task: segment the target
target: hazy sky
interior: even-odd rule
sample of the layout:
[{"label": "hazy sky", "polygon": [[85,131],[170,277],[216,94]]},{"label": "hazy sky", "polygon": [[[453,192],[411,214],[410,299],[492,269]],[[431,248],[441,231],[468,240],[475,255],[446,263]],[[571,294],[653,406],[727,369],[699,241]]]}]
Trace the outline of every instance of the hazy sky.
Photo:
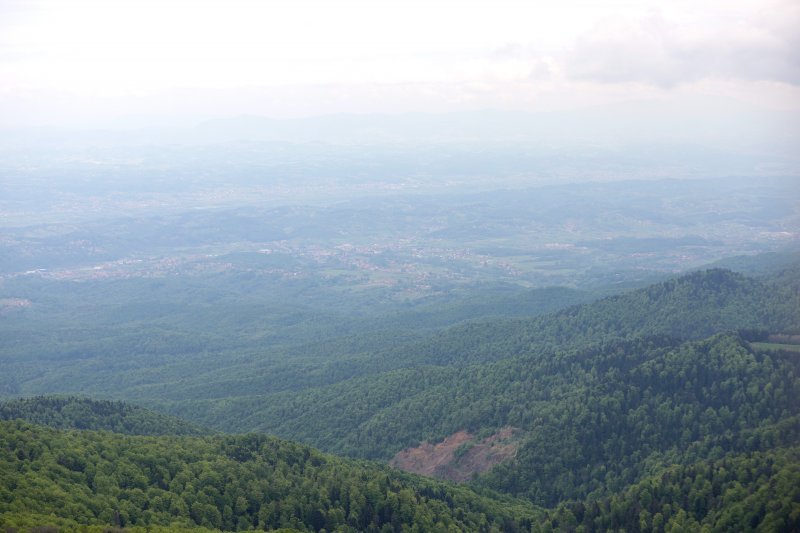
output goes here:
[{"label": "hazy sky", "polygon": [[769,110],[800,111],[800,0],[630,1],[403,1],[87,0],[0,0],[0,127],[47,125],[90,126],[111,124],[120,117],[141,116],[157,121],[182,115],[210,117],[243,114],[290,117],[342,112],[448,111],[486,109],[548,111],[635,101],[680,103],[719,98]]}]

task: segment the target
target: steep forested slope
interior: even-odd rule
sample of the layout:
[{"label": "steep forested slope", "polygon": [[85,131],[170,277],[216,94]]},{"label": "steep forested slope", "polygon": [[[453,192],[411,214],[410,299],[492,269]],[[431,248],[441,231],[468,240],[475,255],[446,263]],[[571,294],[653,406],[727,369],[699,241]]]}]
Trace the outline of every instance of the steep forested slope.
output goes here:
[{"label": "steep forested slope", "polygon": [[8,420],[21,419],[30,422],[59,429],[74,429],[105,430],[123,434],[142,435],[197,435],[210,434],[210,430],[176,417],[167,415],[118,401],[99,400],[76,397],[41,396],[0,402],[0,420]]},{"label": "steep forested slope", "polygon": [[[392,372],[375,379],[340,385],[298,398],[291,398],[248,419],[252,424],[262,415],[281,433],[348,455],[385,458],[424,439],[435,442],[460,429],[476,431],[510,425],[526,431],[515,461],[497,468],[480,482],[551,505],[564,498],[579,498],[591,493],[618,490],[642,476],[652,466],[701,457],[712,451],[755,450],[794,443],[799,434],[796,397],[800,397],[800,362],[793,352],[758,352],[736,336],[718,336],[708,340],[677,345],[667,338],[612,342],[589,349],[539,354],[490,364],[458,368],[421,368]],[[763,440],[752,436],[758,428],[770,428]]]},{"label": "steep forested slope", "polygon": [[186,527],[201,526],[226,530],[292,528],[302,531],[430,531],[437,530],[476,531],[526,531],[541,513],[530,505],[509,499],[501,500],[478,495],[468,489],[406,474],[373,464],[357,463],[324,455],[306,447],[262,435],[226,437],[126,436],[99,431],[63,432],[18,421],[0,423],[0,526],[57,524],[64,526],[83,524]]},{"label": "steep forested slope", "polygon": [[580,526],[587,532],[617,530],[623,529],[630,532],[663,531],[753,531],[790,532],[800,530],[800,447],[745,454],[734,454],[721,459],[710,459],[686,465],[671,467],[634,485],[615,495],[592,501],[567,502],[548,514],[542,528],[573,531]]},{"label": "steep forested slope", "polygon": [[[800,362],[793,353],[760,353],[734,337],[720,336],[668,348],[650,347],[638,343],[614,346],[597,352],[562,358],[548,369],[547,364],[527,369],[527,380],[506,382],[510,388],[537,392],[519,394],[520,401],[507,403],[509,422],[530,430],[514,461],[496,468],[480,482],[551,505],[557,501],[617,491],[659,466],[687,462],[728,453],[764,450],[800,443],[800,420],[796,399],[800,393]],[[522,373],[524,367],[517,361],[516,369]]]}]

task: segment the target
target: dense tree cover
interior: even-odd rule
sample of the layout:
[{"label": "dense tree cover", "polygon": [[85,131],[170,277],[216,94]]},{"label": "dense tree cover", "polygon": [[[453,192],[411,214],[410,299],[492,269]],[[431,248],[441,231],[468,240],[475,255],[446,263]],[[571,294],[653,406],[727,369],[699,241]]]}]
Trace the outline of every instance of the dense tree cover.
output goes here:
[{"label": "dense tree cover", "polygon": [[674,466],[629,487],[620,493],[593,501],[564,503],[548,514],[545,523],[539,526],[542,530],[593,531],[623,530],[629,532],[650,531],[659,533],[665,531],[743,531],[790,532],[800,530],[800,447],[726,456],[722,459],[701,461],[687,465]]},{"label": "dense tree cover", "polygon": [[737,335],[719,335],[703,341],[678,343],[666,337],[603,343],[588,349],[542,353],[488,364],[463,367],[423,367],[393,372],[290,397],[244,420],[255,425],[260,417],[265,421],[263,429],[277,427],[281,433],[343,454],[387,459],[397,451],[426,439],[433,443],[460,429],[478,430],[509,425],[522,429],[524,435],[516,459],[479,480],[481,484],[527,497],[540,504],[553,505],[558,501],[617,491],[643,477],[651,468],[739,450],[763,450],[797,441],[797,399],[800,395],[800,360],[790,352],[755,350]]},{"label": "dense tree cover", "polygon": [[521,395],[524,400],[507,404],[509,423],[528,429],[530,433],[513,462],[495,469],[482,482],[551,505],[560,500],[619,490],[659,465],[689,462],[708,457],[715,458],[729,452],[761,450],[800,442],[800,423],[796,398],[800,397],[800,361],[789,353],[766,353],[754,351],[744,342],[733,336],[718,336],[706,341],[688,343],[672,348],[651,348],[625,343],[600,351],[561,359],[553,372],[542,366],[543,376],[532,373],[520,384],[539,393]]},{"label": "dense tree cover", "polygon": [[87,398],[64,396],[40,396],[0,402],[0,420],[22,419],[33,423],[61,429],[76,429],[107,430],[122,434],[143,435],[201,435],[210,433],[210,430],[176,417],[159,413],[119,401],[99,400]]},{"label": "dense tree cover", "polygon": [[[132,400],[188,417],[209,425],[218,412],[224,420],[243,420],[237,398],[248,404],[258,396],[262,407],[282,400],[271,396],[287,391],[311,390],[356,378],[425,365],[466,365],[515,357],[541,350],[586,345],[625,336],[667,334],[696,339],[723,330],[754,328],[782,331],[799,322],[800,297],[795,283],[757,281],[726,271],[716,270],[694,274],[618,296],[535,318],[475,321],[432,333],[418,329],[434,313],[448,314],[446,305],[382,317],[350,319],[291,306],[266,307],[245,292],[246,283],[222,277],[213,306],[200,302],[192,295],[202,287],[149,283],[141,292],[161,291],[169,301],[157,305],[132,297],[123,282],[88,289],[85,298],[106,303],[83,311],[79,324],[55,323],[49,329],[9,316],[0,325],[5,342],[0,351],[5,372],[0,377],[0,394],[14,395],[77,391]],[[544,301],[551,296],[564,305],[580,295],[554,290],[530,292],[530,308],[546,309]],[[193,413],[172,402],[213,400],[207,420],[199,410]],[[518,292],[495,301],[520,310]],[[455,317],[470,316],[464,300],[449,311]],[[31,309],[32,319],[48,321],[41,311]],[[249,280],[263,293],[262,279]],[[244,432],[254,427],[242,425],[231,429]],[[111,304],[118,299],[129,303],[119,308]],[[489,310],[472,302],[474,312]],[[67,295],[52,297],[54,306]],[[351,310],[343,304],[343,315]],[[800,279],[796,271],[791,279]]]},{"label": "dense tree cover", "polygon": [[784,272],[769,282],[761,282],[727,270],[713,269],[700,272],[695,272],[623,294],[572,307],[550,314],[524,320],[488,321],[457,326],[412,345],[402,345],[386,354],[387,359],[409,359],[421,364],[465,364],[511,357],[530,352],[534,348],[557,348],[570,347],[634,336],[666,335],[679,339],[701,339],[720,332],[754,328],[782,331],[800,327],[800,269]]},{"label": "dense tree cover", "polygon": [[[118,527],[107,524],[94,524],[88,525],[69,518],[52,514],[46,515],[33,512],[13,512],[0,515],[0,526],[4,527],[4,533],[70,533],[74,532],[87,533],[218,533],[219,529],[212,529],[199,526],[184,527],[173,524],[169,526],[144,526]],[[281,533],[297,533],[296,529],[283,528],[274,531]]]},{"label": "dense tree cover", "polygon": [[778,448],[764,452],[727,454],[721,458],[665,467],[618,492],[603,497],[563,502],[546,512],[513,500],[480,496],[464,488],[420,478],[367,463],[357,463],[326,456],[305,447],[261,435],[230,437],[131,437],[99,432],[60,432],[18,421],[0,423],[0,526],[8,531],[23,530],[51,531],[37,526],[52,526],[52,531],[108,531],[109,526],[135,531],[241,530],[258,529],[293,531],[657,531],[796,531],[800,525],[800,447]]},{"label": "dense tree cover", "polygon": [[[291,407],[299,402],[311,417],[332,421],[327,403],[345,395],[369,396],[370,400],[360,402],[362,415],[339,427],[342,434],[420,389],[419,375],[422,366],[426,375],[454,374],[444,367],[472,366],[499,360],[548,354],[580,347],[587,348],[625,338],[669,335],[681,339],[701,338],[719,331],[750,330],[790,331],[800,323],[800,273],[796,269],[770,281],[757,281],[722,269],[698,272],[625,294],[574,307],[548,315],[526,319],[469,322],[421,338],[388,331],[361,336],[350,336],[285,350],[282,357],[265,354],[248,354],[247,363],[239,365],[242,357],[224,355],[227,366],[211,370],[192,368],[189,361],[171,366],[170,371],[180,368],[188,377],[158,385],[123,388],[125,395],[211,426],[234,431],[260,429],[291,438],[302,438],[299,432],[283,427],[295,423],[282,415],[299,410]],[[330,439],[324,424],[317,440],[307,441],[330,450],[341,451],[320,439]]]},{"label": "dense tree cover", "polygon": [[[518,428],[519,448],[515,459],[472,481],[473,489],[505,492],[555,509],[548,518],[552,526],[574,523],[588,528],[623,527],[631,530],[632,510],[592,513],[585,508],[627,501],[626,491],[670,471],[705,477],[714,461],[745,461],[800,444],[800,359],[791,351],[763,348],[768,333],[797,334],[800,323],[800,268],[786,268],[762,282],[723,270],[698,272],[632,292],[535,318],[473,322],[425,335],[387,329],[296,344],[284,344],[264,353],[235,348],[228,352],[210,351],[202,356],[183,350],[167,358],[168,342],[150,354],[111,358],[110,374],[120,368],[119,376],[80,375],[96,363],[81,366],[81,356],[54,361],[82,388],[102,379],[108,388],[217,428],[231,431],[258,430],[301,441],[329,451],[361,458],[387,459],[402,448],[427,440],[433,443],[458,430],[487,431],[508,425]],[[683,499],[658,512],[646,511],[666,526],[726,525],[727,503],[741,501],[732,497],[721,504],[715,499],[704,514]],[[770,477],[741,477],[738,472],[720,483],[741,484],[749,494],[758,493]],[[748,521],[791,520],[782,504]],[[783,465],[774,472],[774,484],[784,483]],[[32,375],[29,383],[47,384],[47,378]],[[796,455],[785,453],[785,465],[796,464]],[[584,502],[584,514],[577,508],[563,502]],[[137,367],[152,362],[152,371]]]},{"label": "dense tree cover", "polygon": [[519,501],[481,496],[465,488],[411,475],[374,464],[353,462],[324,455],[307,447],[261,435],[196,437],[178,436],[142,437],[90,431],[59,431],[19,421],[0,422],[0,525],[19,523],[28,513],[86,524],[104,524],[120,526],[204,527],[229,530],[293,528],[302,531],[528,531],[541,512]]}]

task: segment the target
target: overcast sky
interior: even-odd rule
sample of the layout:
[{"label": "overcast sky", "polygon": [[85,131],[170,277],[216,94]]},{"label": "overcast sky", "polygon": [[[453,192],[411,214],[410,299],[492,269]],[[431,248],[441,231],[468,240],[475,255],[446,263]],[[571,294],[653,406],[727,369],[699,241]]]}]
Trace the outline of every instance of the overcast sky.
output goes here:
[{"label": "overcast sky", "polygon": [[0,127],[110,125],[122,118],[143,117],[156,123],[181,117],[214,117],[247,114],[294,117],[343,112],[459,111],[484,109],[548,111],[646,101],[689,109],[712,99],[756,109],[794,114],[800,109],[800,0],[645,1],[460,1],[170,0],[0,0]]}]

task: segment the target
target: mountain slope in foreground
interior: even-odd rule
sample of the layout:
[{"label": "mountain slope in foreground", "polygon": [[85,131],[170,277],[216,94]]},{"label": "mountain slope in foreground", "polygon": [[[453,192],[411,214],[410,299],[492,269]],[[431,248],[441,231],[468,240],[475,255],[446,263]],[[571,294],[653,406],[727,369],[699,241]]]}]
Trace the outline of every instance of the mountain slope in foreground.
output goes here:
[{"label": "mountain slope in foreground", "polygon": [[185,436],[127,436],[105,432],[55,430],[17,420],[0,422],[0,526],[7,531],[126,531],[219,531],[270,530],[348,532],[462,531],[477,532],[551,531],[690,531],[797,531],[800,521],[800,448],[795,447],[702,460],[683,466],[673,466],[605,498],[565,502],[547,511],[512,498],[477,494],[469,489],[397,471],[375,464],[337,459],[296,444],[261,435],[193,437]]},{"label": "mountain slope in foreground", "polygon": [[192,437],[186,436],[132,436],[92,431],[61,431],[20,421],[0,421],[0,527],[10,528],[49,524],[68,529],[82,525],[190,527],[231,530],[292,528],[301,531],[527,531],[539,520],[541,512],[525,502],[479,495],[467,488],[418,477],[375,464],[338,459],[300,445],[262,435]]}]

